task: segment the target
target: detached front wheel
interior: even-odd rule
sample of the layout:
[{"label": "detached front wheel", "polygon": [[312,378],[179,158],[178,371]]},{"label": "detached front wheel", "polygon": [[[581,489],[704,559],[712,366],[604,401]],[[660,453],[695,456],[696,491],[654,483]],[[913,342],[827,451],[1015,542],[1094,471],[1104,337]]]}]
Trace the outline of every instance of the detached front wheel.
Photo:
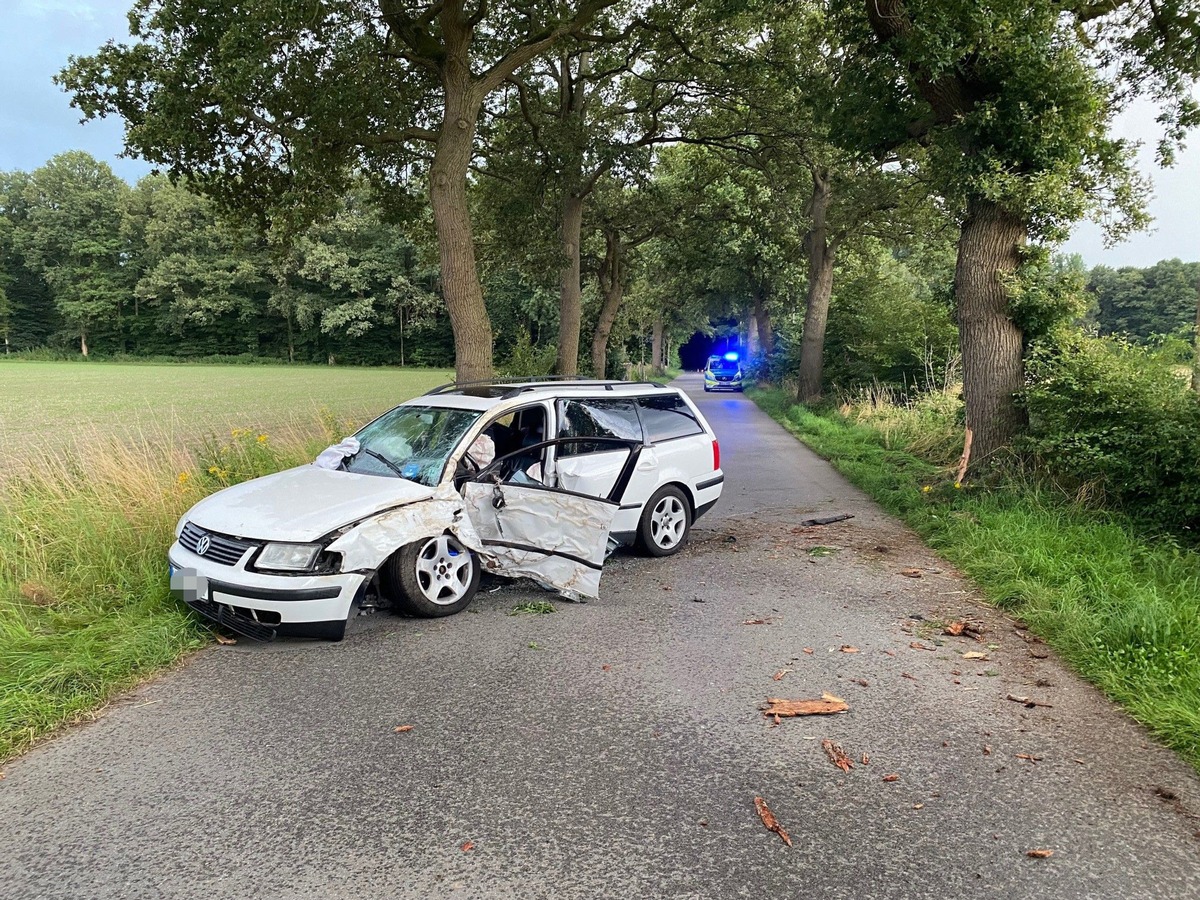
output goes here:
[{"label": "detached front wheel", "polygon": [[471,603],[480,582],[481,567],[475,555],[452,535],[444,534],[407,545],[395,553],[383,567],[382,574],[385,588],[401,609],[419,617],[442,617],[460,612]]},{"label": "detached front wheel", "polygon": [[687,498],[679,488],[669,485],[655,493],[645,506],[639,527],[639,543],[651,556],[662,557],[672,555],[680,550],[685,542],[691,526],[691,509]]}]

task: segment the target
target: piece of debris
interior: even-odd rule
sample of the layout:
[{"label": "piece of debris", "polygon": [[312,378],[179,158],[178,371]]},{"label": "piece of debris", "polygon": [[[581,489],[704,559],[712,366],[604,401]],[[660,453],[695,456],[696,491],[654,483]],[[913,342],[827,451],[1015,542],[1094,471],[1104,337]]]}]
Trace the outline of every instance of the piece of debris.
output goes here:
[{"label": "piece of debris", "polygon": [[756,618],[744,620],[741,624],[744,625],[768,625],[772,624],[772,620],[769,616],[768,618]]},{"label": "piece of debris", "polygon": [[875,552],[885,554],[889,552],[889,548],[885,545],[877,545],[873,548]]},{"label": "piece of debris", "polygon": [[755,806],[759,816],[767,830],[776,833],[787,846],[792,847],[792,841],[787,831],[778,821],[764,799],[760,796],[756,796],[754,800]]},{"label": "piece of debris", "polygon": [[1006,697],[1007,700],[1020,703],[1028,708],[1043,707],[1048,708],[1052,708],[1052,704],[1042,701],[1038,701],[1027,697],[1008,694]]},{"label": "piece of debris", "polygon": [[706,602],[703,598],[697,597],[693,597],[691,602],[698,603],[702,603]]},{"label": "piece of debris", "polygon": [[918,641],[910,642],[910,648],[916,650],[926,650],[932,652],[936,652],[936,648],[927,646]]},{"label": "piece of debris", "polygon": [[809,647],[805,647],[802,651],[806,654],[811,655],[814,653],[814,649]]},{"label": "piece of debris", "polygon": [[213,632],[216,641],[221,645],[234,645],[238,643],[236,638],[224,635],[218,632]]},{"label": "piece of debris", "polygon": [[840,745],[828,739],[822,740],[822,747],[828,757],[833,764],[844,772],[848,773],[853,767],[853,763],[847,754],[843,750]]},{"label": "piece of debris", "polygon": [[473,841],[468,840],[460,846],[460,851],[467,852],[475,849],[475,845]]},{"label": "piece of debris", "polygon": [[605,672],[611,671],[612,667],[610,664],[604,664],[601,666],[601,670]]},{"label": "piece of debris", "polygon": [[1045,849],[1040,848],[1027,850],[1025,855],[1031,858],[1044,859],[1052,857],[1055,852],[1051,849]]},{"label": "piece of debris", "polygon": [[804,527],[811,526],[822,526],[855,518],[852,514],[839,514],[837,515],[822,517],[814,517],[802,520],[799,524]]},{"label": "piece of debris", "polygon": [[1026,760],[1035,763],[1042,760],[1042,757],[1024,753],[1015,754],[1015,758]]},{"label": "piece of debris", "polygon": [[870,761],[870,757],[868,753],[863,752],[861,756],[861,761],[860,759],[862,765],[868,765]]},{"label": "piece of debris", "polygon": [[861,678],[852,679],[853,682],[865,688],[869,686],[869,682],[866,680]]},{"label": "piece of debris", "polygon": [[943,633],[953,636],[958,636],[962,635],[966,627],[966,623],[962,621],[955,622],[952,622],[943,627]]},{"label": "piece of debris", "polygon": [[884,782],[890,783],[898,781],[900,777],[898,774],[894,773],[883,775],[882,780]]},{"label": "piece of debris", "polygon": [[899,574],[905,577],[914,578],[919,578],[923,577],[923,573],[921,569],[917,568],[907,568],[899,571]]},{"label": "piece of debris", "polygon": [[765,717],[793,717],[815,715],[825,715],[843,712],[848,710],[848,705],[842,698],[826,693],[819,699],[805,699],[791,700],[780,698],[767,698],[767,706],[762,708]]},{"label": "piece of debris", "polygon": [[917,680],[915,676],[906,672],[901,673],[902,677],[911,680]]},{"label": "piece of debris", "polygon": [[19,588],[20,595],[32,604],[44,607],[54,605],[56,599],[52,590],[44,585],[37,582],[28,581],[21,584]]},{"label": "piece of debris", "polygon": [[778,671],[772,676],[773,680],[777,682],[781,680],[788,674],[789,670],[785,668]]},{"label": "piece of debris", "polygon": [[983,745],[982,750],[983,755],[990,755],[992,751],[991,745]]},{"label": "piece of debris", "polygon": [[1049,658],[1049,651],[1039,648],[1029,647],[1028,651],[1031,657],[1035,659],[1045,659]]},{"label": "piece of debris", "polygon": [[987,660],[988,658],[986,653],[978,651],[969,651],[962,654],[962,658],[966,660]]},{"label": "piece of debris", "polygon": [[414,729],[414,725],[410,724],[406,724],[394,727],[394,733],[406,733],[411,731]]},{"label": "piece of debris", "polygon": [[698,823],[701,827],[708,827],[709,824],[707,820],[702,819],[698,821]]},{"label": "piece of debris", "polygon": [[843,653],[856,653],[860,652],[858,648],[850,645],[843,645],[838,649]]},{"label": "piece of debris", "polygon": [[918,810],[923,809],[924,805],[923,803],[916,803],[911,807],[915,810]]}]

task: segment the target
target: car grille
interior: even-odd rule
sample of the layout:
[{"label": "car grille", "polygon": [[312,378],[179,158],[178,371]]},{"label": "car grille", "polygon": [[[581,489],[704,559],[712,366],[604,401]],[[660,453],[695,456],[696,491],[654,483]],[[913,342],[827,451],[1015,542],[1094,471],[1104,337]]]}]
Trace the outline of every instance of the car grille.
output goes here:
[{"label": "car grille", "polygon": [[[249,541],[205,530],[188,521],[179,537],[179,543],[186,549],[216,563],[232,566],[240,560],[246,551],[260,546],[259,542]],[[206,536],[209,540],[209,546],[203,554],[199,552],[200,541]]]}]

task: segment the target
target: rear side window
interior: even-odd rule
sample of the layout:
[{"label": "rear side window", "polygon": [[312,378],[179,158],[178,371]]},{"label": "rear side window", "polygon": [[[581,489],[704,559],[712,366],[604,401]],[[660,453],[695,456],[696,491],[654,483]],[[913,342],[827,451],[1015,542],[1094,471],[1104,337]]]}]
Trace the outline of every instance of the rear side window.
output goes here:
[{"label": "rear side window", "polygon": [[[593,437],[618,438],[642,442],[642,428],[634,404],[629,401],[605,400],[571,400],[559,402],[560,420],[558,438],[580,438]],[[602,442],[580,442],[559,446],[557,453],[562,457],[622,449],[619,445]]]},{"label": "rear side window", "polygon": [[636,401],[640,410],[648,441],[654,443],[704,433],[703,429],[681,396],[673,393],[660,396],[640,398]]}]

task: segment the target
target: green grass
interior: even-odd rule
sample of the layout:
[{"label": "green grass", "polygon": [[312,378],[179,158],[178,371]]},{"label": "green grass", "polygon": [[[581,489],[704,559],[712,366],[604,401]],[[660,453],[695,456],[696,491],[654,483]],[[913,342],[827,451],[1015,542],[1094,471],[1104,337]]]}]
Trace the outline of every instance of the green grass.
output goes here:
[{"label": "green grass", "polygon": [[532,614],[544,614],[555,613],[557,610],[553,603],[546,601],[528,601],[514,606],[509,615]]},{"label": "green grass", "polygon": [[951,485],[953,474],[898,447],[885,445],[885,436],[870,426],[855,424],[834,411],[819,413],[791,404],[784,391],[756,389],[748,392],[766,411],[886,508],[917,530],[929,544],[969,575],[992,602],[1020,617],[1084,675],[1200,770],[1200,555],[1166,537],[1143,533],[1131,519],[1081,506],[1047,485],[1015,479],[988,488]]},{"label": "green grass", "polygon": [[[199,499],[224,485],[306,461],[353,425],[315,407],[319,402],[369,415],[447,379],[447,372],[268,367],[146,366],[115,364],[0,363],[1,434],[21,433],[18,466],[0,458],[4,478],[0,482],[0,761],[21,751],[62,724],[85,716],[116,695],[212,640],[209,630],[169,595],[165,556],[178,518]],[[73,446],[42,439],[44,429],[54,427],[58,437],[76,439]],[[131,412],[139,408],[152,412],[154,434]],[[283,435],[263,423],[287,421]],[[229,420],[251,428],[227,429]]]},{"label": "green grass", "polygon": [[5,360],[0,357],[0,457],[25,455],[33,444],[71,450],[82,440],[93,440],[96,434],[144,437],[173,443],[188,440],[206,431],[225,432],[234,427],[251,427],[259,431],[301,433],[313,423],[322,408],[336,409],[341,415],[361,422],[426,389],[453,379],[453,374],[445,370],[268,365],[158,364]]}]

